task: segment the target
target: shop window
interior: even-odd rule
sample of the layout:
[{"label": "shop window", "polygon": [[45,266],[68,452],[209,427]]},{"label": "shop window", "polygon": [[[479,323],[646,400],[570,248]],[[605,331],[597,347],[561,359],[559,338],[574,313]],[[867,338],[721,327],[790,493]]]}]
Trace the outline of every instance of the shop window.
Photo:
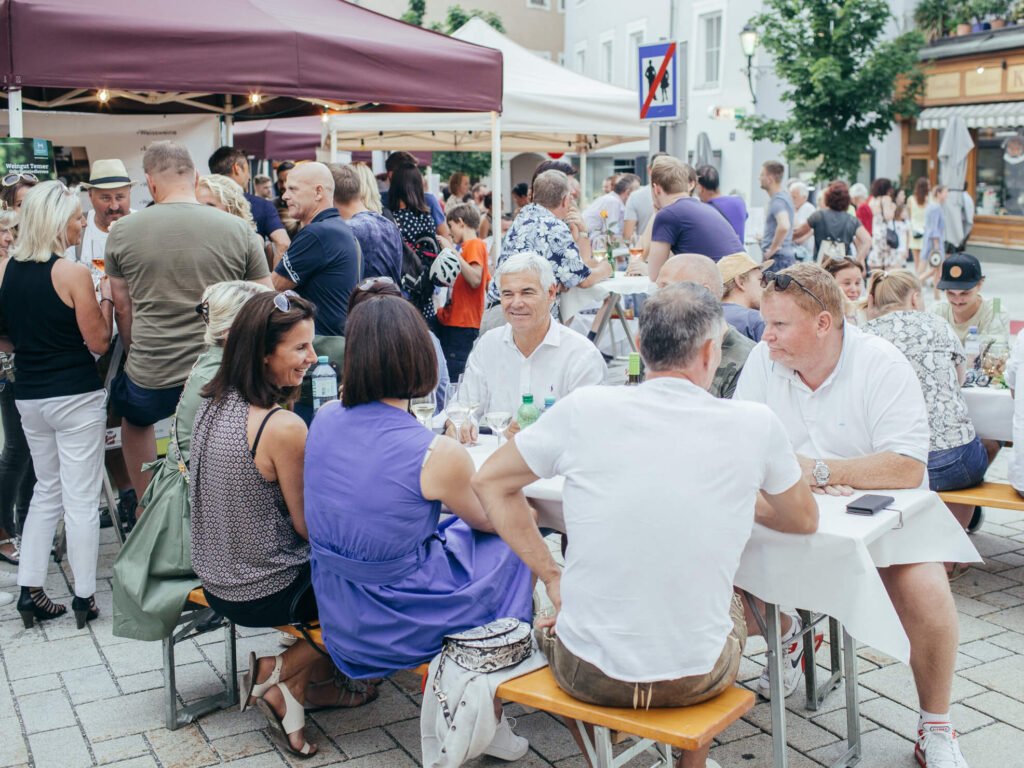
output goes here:
[{"label": "shop window", "polygon": [[975,201],[977,213],[981,215],[1001,215],[1024,216],[1024,136],[1015,131],[989,131],[979,131],[976,141]]}]

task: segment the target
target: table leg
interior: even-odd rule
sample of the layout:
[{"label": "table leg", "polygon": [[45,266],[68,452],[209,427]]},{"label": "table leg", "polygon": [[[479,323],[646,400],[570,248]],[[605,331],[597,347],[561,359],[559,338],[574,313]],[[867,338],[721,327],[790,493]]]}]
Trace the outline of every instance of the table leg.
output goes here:
[{"label": "table leg", "polygon": [[786,722],[785,693],[783,688],[780,614],[778,605],[766,603],[766,640],[768,648],[766,659],[769,671],[770,706],[772,727],[773,757],[773,768],[787,768],[788,764],[786,750]]},{"label": "table leg", "polygon": [[614,760],[610,733],[609,729],[599,726],[594,726],[595,768],[614,768]]},{"label": "table leg", "polygon": [[845,759],[844,766],[851,766],[858,762],[861,756],[861,737],[859,715],[859,699],[856,642],[844,628],[842,633],[843,639],[846,705],[847,721],[847,737],[848,749]]},{"label": "table leg", "polygon": [[612,294],[615,298],[614,307],[624,332],[628,344],[632,352],[638,352],[636,344],[627,322],[621,300],[621,296],[617,294]]},{"label": "table leg", "polygon": [[590,334],[588,337],[598,346],[601,339],[609,324],[615,307],[616,297],[615,293],[610,293],[605,299],[595,315]]}]

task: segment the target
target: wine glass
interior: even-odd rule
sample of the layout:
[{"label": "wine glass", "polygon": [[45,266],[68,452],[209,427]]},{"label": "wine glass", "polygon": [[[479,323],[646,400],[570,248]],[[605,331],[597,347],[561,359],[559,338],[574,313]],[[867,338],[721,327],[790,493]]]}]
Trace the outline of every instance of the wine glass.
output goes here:
[{"label": "wine glass", "polygon": [[460,399],[461,386],[457,383],[448,385],[446,393],[446,413],[447,417],[452,423],[455,429],[455,433],[458,438],[462,433],[462,427],[469,418],[469,409],[467,404]]},{"label": "wine glass", "polygon": [[422,396],[410,399],[410,409],[419,422],[428,429],[432,429],[433,416],[436,409],[436,398],[434,390]]},{"label": "wine glass", "polygon": [[483,418],[487,424],[497,436],[499,447],[504,441],[504,433],[510,426],[513,414],[509,411],[491,410],[486,413]]}]

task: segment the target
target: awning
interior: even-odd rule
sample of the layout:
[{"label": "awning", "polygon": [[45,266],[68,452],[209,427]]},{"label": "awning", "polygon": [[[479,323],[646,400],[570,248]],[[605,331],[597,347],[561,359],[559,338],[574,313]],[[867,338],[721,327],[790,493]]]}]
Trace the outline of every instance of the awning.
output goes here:
[{"label": "awning", "polygon": [[997,102],[993,103],[925,108],[917,117],[917,130],[944,129],[954,115],[962,116],[968,127],[1011,128],[1024,125],[1024,102]]}]

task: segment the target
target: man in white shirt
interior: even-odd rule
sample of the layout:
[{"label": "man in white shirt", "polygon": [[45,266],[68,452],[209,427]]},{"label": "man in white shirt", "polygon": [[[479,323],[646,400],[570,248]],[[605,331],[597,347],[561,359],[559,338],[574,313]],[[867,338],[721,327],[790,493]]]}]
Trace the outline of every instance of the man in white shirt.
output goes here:
[{"label": "man in white shirt", "polygon": [[96,160],[92,166],[89,181],[80,185],[87,190],[92,209],[87,216],[87,224],[79,244],[68,248],[64,254],[66,258],[87,265],[95,276],[103,273],[106,243],[111,225],[124,216],[133,212],[130,206],[131,187],[136,183],[129,178],[125,164],[119,159]]},{"label": "man in white shirt", "polygon": [[[585,387],[572,393],[498,451],[483,466],[472,483],[498,533],[544,583],[557,615],[538,624],[537,637],[559,685],[574,697],[598,705],[622,707],[679,707],[707,700],[734,684],[747,632],[733,580],[755,520],[782,532],[809,533],[817,529],[818,511],[779,419],[762,405],[715,399],[707,391],[718,365],[724,322],[719,303],[706,288],[690,282],[665,287],[647,301],[640,319],[640,351],[647,368],[647,381],[636,387]],[[564,476],[563,510],[569,540],[564,573],[557,567],[537,527],[521,489],[541,477]],[[709,748],[684,753],[677,766],[704,768]]]},{"label": "man in white shirt", "polygon": [[[766,272],[761,308],[766,324],[762,341],[747,358],[734,398],[767,404],[780,418],[797,453],[806,483],[819,493],[850,495],[856,490],[928,488],[927,467],[929,432],[925,402],[916,376],[908,360],[888,342],[844,323],[843,294],[833,278],[816,264],[797,264],[778,273]],[[910,563],[878,569],[911,643],[911,664],[921,707],[916,754],[922,768],[966,768],[948,715],[958,640],[958,618],[942,563]],[[792,678],[800,679],[799,652],[789,645],[789,665],[784,662],[786,691],[795,688]],[[782,621],[784,647],[801,627],[790,615]]]},{"label": "man in white shirt", "polygon": [[[814,205],[809,202],[809,188],[806,183],[798,179],[789,181],[788,190],[793,202],[795,213],[794,230],[806,221],[815,210]],[[814,243],[812,230],[800,238],[793,236],[794,248],[797,253],[797,260],[802,261],[811,260],[811,253]]]},{"label": "man in white shirt", "polygon": [[598,198],[583,211],[583,220],[592,240],[598,236],[612,233],[617,236],[623,236],[624,231],[623,226],[627,201],[640,185],[638,176],[626,172],[617,179],[611,191]]},{"label": "man in white shirt", "polygon": [[[495,277],[506,325],[489,331],[480,337],[468,359],[459,399],[479,404],[486,411],[504,411],[515,415],[524,394],[532,394],[536,403],[541,404],[548,397],[560,399],[578,387],[603,383],[607,370],[604,360],[597,347],[580,334],[553,320],[551,312],[557,289],[551,262],[535,253],[525,252],[509,256],[497,270]],[[520,428],[514,420],[508,434],[515,434]]]}]

